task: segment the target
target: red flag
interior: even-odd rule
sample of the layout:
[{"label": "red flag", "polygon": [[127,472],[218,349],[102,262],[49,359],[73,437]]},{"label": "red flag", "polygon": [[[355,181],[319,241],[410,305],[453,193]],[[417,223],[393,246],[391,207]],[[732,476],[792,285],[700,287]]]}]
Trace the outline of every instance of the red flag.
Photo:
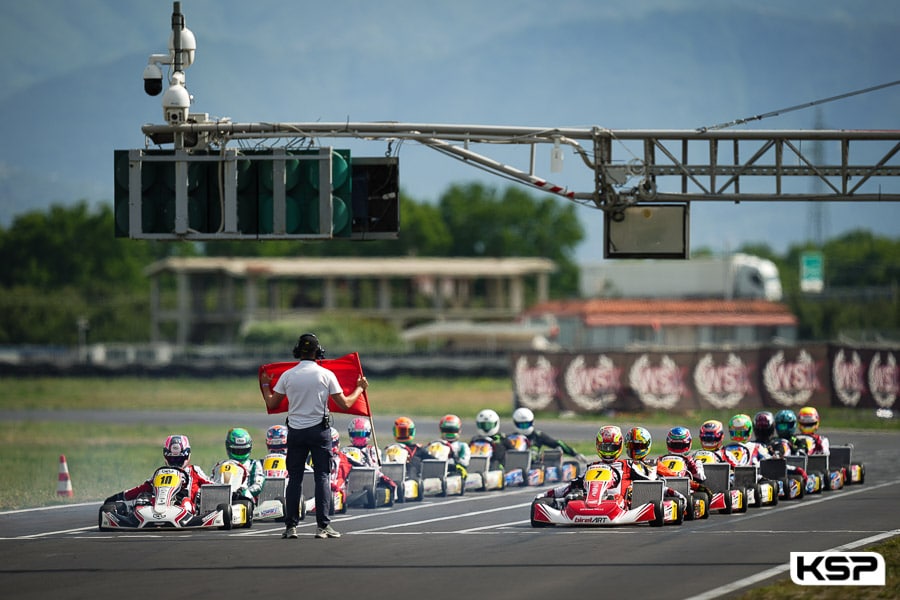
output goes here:
[{"label": "red flag", "polygon": [[[352,353],[335,359],[324,359],[317,361],[318,364],[334,372],[345,395],[352,393],[356,388],[358,379],[362,372],[358,353]],[[371,413],[366,391],[363,391],[354,404],[348,409],[344,409],[338,406],[329,398],[328,404],[331,412],[357,415],[370,417]],[[271,385],[273,389],[282,373],[298,364],[298,361],[273,363],[260,366],[258,372],[260,379],[264,373],[271,375]],[[273,409],[266,408],[268,414],[288,412],[288,402],[286,396],[277,408]],[[262,395],[262,384],[259,389]]]}]

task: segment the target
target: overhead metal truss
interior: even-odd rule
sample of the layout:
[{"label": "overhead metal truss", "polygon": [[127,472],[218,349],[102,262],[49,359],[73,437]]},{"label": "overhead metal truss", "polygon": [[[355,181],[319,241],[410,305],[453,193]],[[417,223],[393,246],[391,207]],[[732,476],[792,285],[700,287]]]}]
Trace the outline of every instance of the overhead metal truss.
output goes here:
[{"label": "overhead metal truss", "polygon": [[[210,120],[194,114],[193,122],[177,125],[145,125],[142,130],[150,143],[174,143],[178,149],[226,147],[229,143],[244,144],[256,139],[256,144],[303,144],[314,146],[323,138],[352,138],[360,140],[413,141],[483,169],[592,207],[615,212],[634,204],[707,201],[885,201],[900,201],[900,130],[613,130],[602,128],[548,128],[383,122],[237,123]],[[542,143],[571,148],[593,174],[593,189],[576,191],[552,182],[535,174],[535,148]],[[472,150],[473,145],[522,145],[531,147],[527,170],[519,169]]]}]

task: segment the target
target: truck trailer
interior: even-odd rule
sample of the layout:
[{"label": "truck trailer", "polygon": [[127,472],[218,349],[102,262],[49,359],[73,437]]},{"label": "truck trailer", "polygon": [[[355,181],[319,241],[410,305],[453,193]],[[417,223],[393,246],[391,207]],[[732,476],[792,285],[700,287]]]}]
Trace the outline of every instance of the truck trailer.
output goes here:
[{"label": "truck trailer", "polygon": [[738,253],[723,257],[703,257],[684,261],[664,260],[610,260],[582,265],[580,291],[583,298],[659,298],[682,299],[717,298],[726,300],[739,299],[761,299],[777,302],[782,300],[783,294],[778,269],[772,261],[751,255]]}]

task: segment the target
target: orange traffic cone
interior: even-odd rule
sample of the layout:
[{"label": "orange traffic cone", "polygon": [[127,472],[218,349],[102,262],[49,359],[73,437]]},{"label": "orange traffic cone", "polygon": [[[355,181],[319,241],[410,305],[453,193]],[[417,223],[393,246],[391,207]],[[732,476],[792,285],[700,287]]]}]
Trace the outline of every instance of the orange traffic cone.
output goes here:
[{"label": "orange traffic cone", "polygon": [[60,455],[59,460],[59,468],[57,494],[59,496],[71,497],[74,495],[68,470],[66,459],[64,455]]}]

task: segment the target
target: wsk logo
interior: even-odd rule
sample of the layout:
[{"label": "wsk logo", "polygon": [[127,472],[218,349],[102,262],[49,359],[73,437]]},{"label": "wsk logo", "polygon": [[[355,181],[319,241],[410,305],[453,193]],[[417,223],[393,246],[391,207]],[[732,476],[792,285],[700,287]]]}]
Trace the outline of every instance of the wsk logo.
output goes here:
[{"label": "wsk logo", "polygon": [[790,552],[790,572],[792,581],[799,585],[835,585],[884,586],[886,574],[884,558],[876,552]]}]

